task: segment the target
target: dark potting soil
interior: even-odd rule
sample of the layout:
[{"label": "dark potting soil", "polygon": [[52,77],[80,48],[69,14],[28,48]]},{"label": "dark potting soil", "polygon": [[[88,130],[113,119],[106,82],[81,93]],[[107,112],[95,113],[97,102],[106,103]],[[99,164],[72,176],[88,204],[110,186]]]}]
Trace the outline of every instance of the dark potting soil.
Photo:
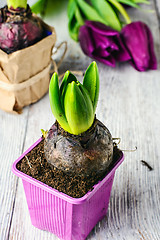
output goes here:
[{"label": "dark potting soil", "polygon": [[70,196],[75,198],[79,198],[83,196],[89,191],[93,189],[93,186],[103,179],[106,175],[112,168],[113,166],[122,154],[122,153],[115,145],[114,150],[113,162],[112,165],[103,176],[97,176],[94,172],[88,177],[76,176],[72,176],[65,173],[61,170],[58,169],[54,167],[46,161],[44,153],[44,140],[43,140],[32,150],[18,163],[17,164],[17,169],[22,172],[44,183],[53,188]]}]

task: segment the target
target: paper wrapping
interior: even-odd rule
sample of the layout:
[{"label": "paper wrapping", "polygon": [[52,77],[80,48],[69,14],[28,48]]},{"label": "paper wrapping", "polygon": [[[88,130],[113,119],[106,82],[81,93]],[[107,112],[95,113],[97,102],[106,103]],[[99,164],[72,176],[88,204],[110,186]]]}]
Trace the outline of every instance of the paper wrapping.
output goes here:
[{"label": "paper wrapping", "polygon": [[52,60],[52,51],[56,41],[56,34],[54,28],[46,24],[41,20],[40,21],[43,27],[51,33],[51,34],[33,45],[18,51],[8,54],[1,50],[0,51],[0,108],[5,111],[10,112],[21,112],[23,107],[35,102],[39,100],[43,95],[47,93],[49,85],[50,75],[50,68]]}]

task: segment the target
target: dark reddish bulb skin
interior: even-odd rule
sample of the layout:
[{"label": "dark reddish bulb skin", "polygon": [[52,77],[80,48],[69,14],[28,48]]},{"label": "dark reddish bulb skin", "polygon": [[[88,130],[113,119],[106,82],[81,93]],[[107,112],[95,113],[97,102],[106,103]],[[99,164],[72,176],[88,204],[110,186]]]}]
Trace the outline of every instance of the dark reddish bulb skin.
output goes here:
[{"label": "dark reddish bulb skin", "polygon": [[[2,9],[1,8],[0,21],[0,48],[8,54],[13,52],[27,47],[34,44],[35,43],[40,40],[43,36],[43,32],[41,27],[37,20],[32,15],[29,8],[29,14],[26,14],[25,18],[22,17],[20,9],[15,10],[16,13],[14,17],[13,14],[9,12],[7,8],[6,7]],[[17,17],[20,13],[21,17],[19,18]]]}]

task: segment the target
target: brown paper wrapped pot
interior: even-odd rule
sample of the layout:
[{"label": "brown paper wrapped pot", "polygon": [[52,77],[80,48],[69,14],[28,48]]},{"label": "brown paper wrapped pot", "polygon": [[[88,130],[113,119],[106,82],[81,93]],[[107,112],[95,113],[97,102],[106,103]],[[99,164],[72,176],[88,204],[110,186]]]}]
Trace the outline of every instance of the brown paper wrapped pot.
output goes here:
[{"label": "brown paper wrapped pot", "polygon": [[5,111],[10,112],[20,112],[24,106],[26,106],[39,100],[48,90],[49,83],[50,77],[50,70],[52,59],[52,51],[56,41],[56,34],[54,28],[46,24],[41,20],[40,21],[43,27],[52,34],[44,38],[35,44],[26,48],[17,51],[10,54],[5,53],[4,51],[0,50],[0,108]]}]

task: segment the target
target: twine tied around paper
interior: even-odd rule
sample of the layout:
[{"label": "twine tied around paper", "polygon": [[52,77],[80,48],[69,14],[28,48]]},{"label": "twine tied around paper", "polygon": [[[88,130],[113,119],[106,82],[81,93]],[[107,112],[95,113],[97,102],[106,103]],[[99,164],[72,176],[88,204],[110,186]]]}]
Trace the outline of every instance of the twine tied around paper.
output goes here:
[{"label": "twine tied around paper", "polygon": [[[26,80],[20,83],[14,83],[16,84],[0,81],[0,88],[5,90],[9,92],[12,91],[19,91],[30,86],[35,83],[39,81],[39,79],[44,77],[47,73],[48,72],[51,74],[53,74],[53,72],[57,72],[58,74],[58,70],[62,63],[66,54],[67,50],[67,43],[68,42],[64,41],[63,42],[59,44],[56,48],[56,49],[53,53],[53,55],[56,54],[61,47],[64,46],[64,50],[62,55],[58,63],[55,62],[55,60],[51,59],[51,62],[40,72]],[[82,76],[83,74],[83,72],[81,71],[72,71],[72,73],[78,75]],[[64,75],[66,73],[62,73],[59,77],[61,79]],[[6,77],[6,76],[1,72],[4,76],[5,79]],[[52,70],[52,66],[53,64],[53,68]]]}]

